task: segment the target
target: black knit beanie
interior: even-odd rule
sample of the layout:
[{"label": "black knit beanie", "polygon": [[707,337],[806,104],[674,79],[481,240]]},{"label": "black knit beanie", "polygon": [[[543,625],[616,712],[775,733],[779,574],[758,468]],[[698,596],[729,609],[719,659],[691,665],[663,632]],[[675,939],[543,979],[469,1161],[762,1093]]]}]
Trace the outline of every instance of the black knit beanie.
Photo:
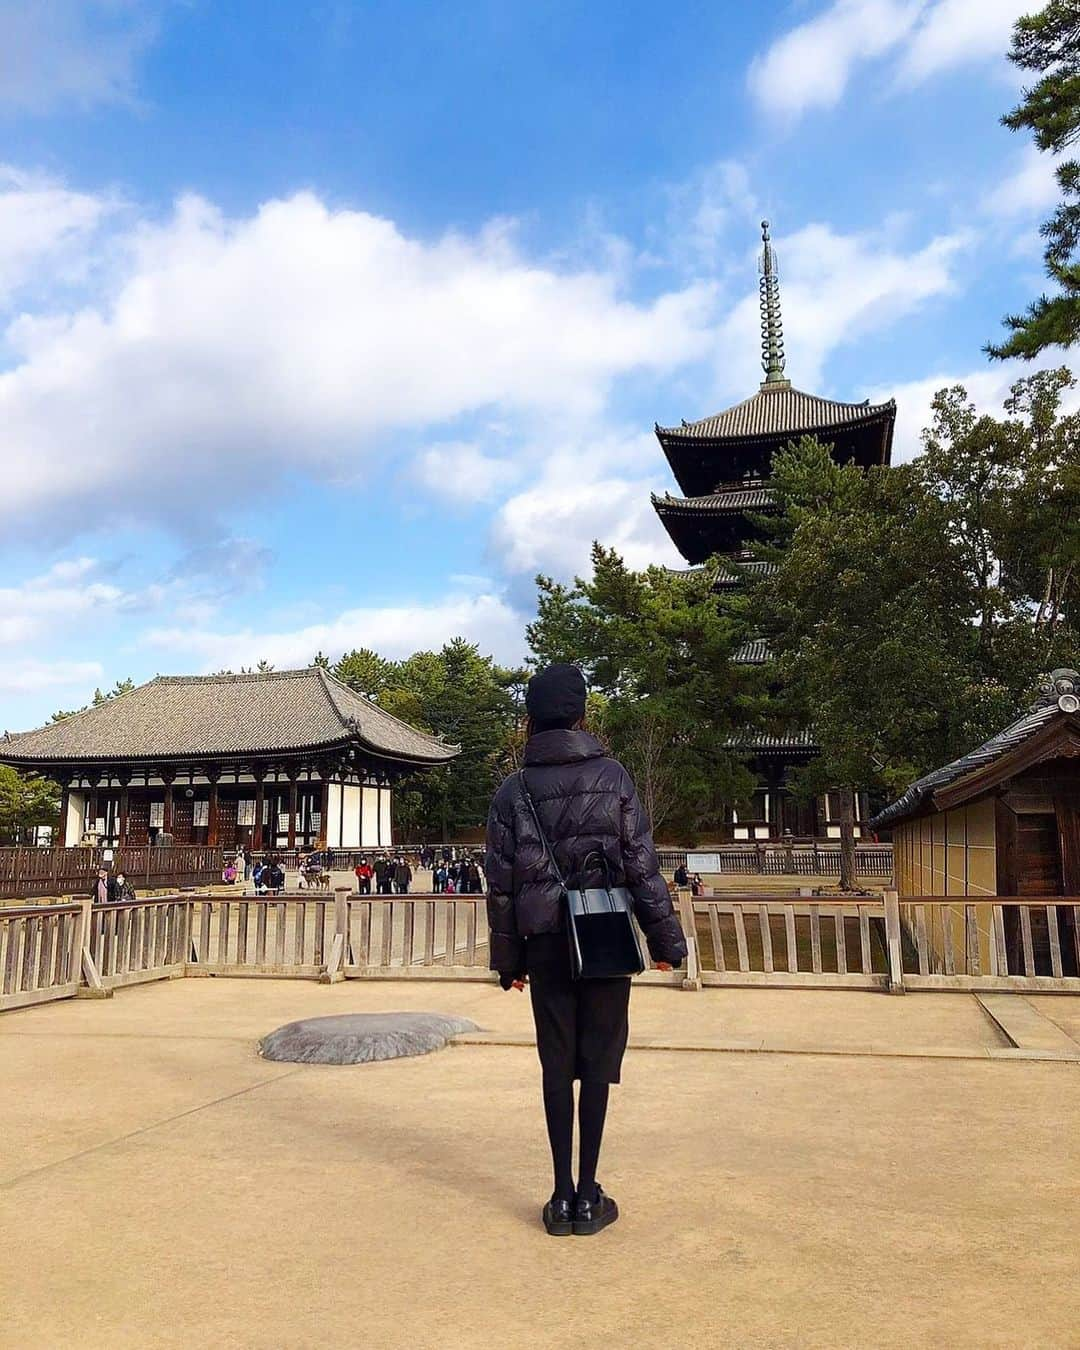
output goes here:
[{"label": "black knit beanie", "polygon": [[535,721],[546,723],[564,722],[571,725],[585,715],[587,689],[584,676],[578,667],[567,663],[554,663],[534,675],[528,683],[526,695],[526,710]]}]

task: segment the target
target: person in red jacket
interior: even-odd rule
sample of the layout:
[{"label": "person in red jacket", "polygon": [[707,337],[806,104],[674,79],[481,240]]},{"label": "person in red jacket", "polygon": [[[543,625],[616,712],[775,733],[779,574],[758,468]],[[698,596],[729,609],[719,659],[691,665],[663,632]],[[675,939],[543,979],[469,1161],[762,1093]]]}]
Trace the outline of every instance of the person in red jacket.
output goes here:
[{"label": "person in red jacket", "polygon": [[354,873],[357,879],[358,893],[366,895],[371,893],[371,888],[373,873],[373,869],[364,855],[354,869]]}]

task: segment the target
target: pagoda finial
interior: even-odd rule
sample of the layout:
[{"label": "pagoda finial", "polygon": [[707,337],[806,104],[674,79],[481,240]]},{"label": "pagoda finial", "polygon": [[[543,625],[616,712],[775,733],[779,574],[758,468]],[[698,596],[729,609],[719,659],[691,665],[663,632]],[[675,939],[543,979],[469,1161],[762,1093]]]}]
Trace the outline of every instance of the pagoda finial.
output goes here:
[{"label": "pagoda finial", "polygon": [[769,232],[770,226],[766,219],[761,222],[763,247],[759,288],[762,335],[762,365],[766,376],[762,387],[787,385],[778,274],[776,268],[776,259]]}]

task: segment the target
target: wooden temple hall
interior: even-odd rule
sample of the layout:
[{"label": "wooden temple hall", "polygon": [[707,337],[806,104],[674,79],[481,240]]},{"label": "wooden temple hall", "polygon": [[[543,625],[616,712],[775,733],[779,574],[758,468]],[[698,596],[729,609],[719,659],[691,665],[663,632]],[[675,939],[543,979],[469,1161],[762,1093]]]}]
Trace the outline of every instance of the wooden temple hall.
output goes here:
[{"label": "wooden temple hall", "polygon": [[458,749],[403,722],[318,667],[308,669],[243,675],[159,677],[125,694],[37,730],[4,736],[0,744],[0,762],[53,779],[62,788],[61,843],[70,846],[86,842],[115,846],[167,842],[228,847],[244,844],[256,849],[384,847],[393,844],[392,785],[404,775],[446,764]]},{"label": "wooden temple hall", "polygon": [[[763,380],[757,391],[745,400],[710,417],[672,427],[656,426],[655,432],[683,496],[653,494],[653,506],[679,552],[691,567],[707,564],[715,570],[714,585],[718,592],[744,584],[745,575],[770,565],[753,559],[751,546],[761,535],[753,517],[767,516],[774,502],[770,478],[772,457],[791,442],[810,434],[829,446],[836,461],[868,468],[890,463],[896,407],[893,399],[881,404],[840,402],[797,390],[787,378],[778,275],[768,222],[762,222],[763,246],[759,279]],[[812,731],[806,730],[784,737],[758,737],[735,746],[750,755],[760,783],[749,813],[730,812],[724,828],[736,840],[772,840],[787,835],[839,838],[839,799],[833,793],[804,806],[784,787],[791,769],[815,755]],[[749,664],[762,664],[770,658],[764,642],[750,642],[739,655]],[[856,829],[863,834],[871,809],[866,793],[856,797]]]}]

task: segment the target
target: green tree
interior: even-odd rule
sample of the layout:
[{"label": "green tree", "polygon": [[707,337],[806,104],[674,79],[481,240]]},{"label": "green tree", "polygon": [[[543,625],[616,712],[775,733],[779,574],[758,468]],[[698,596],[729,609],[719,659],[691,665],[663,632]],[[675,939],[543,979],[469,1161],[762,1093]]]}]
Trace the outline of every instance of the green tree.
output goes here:
[{"label": "green tree", "polygon": [[95,688],[90,702],[77,709],[69,710],[58,710],[51,715],[50,722],[57,722],[93,707],[98,707],[112,699],[131,691],[136,687],[135,683],[130,677],[122,680],[117,680],[112,689],[106,692],[99,688]]},{"label": "green tree", "polygon": [[591,576],[568,585],[538,577],[538,615],[526,632],[536,662],[569,661],[580,664],[596,697],[589,710],[598,731],[635,778],[654,829],[666,824],[688,834],[715,820],[726,802],[745,800],[754,787],[732,744],[756,713],[755,674],[731,660],[743,632],[720,607],[706,575],[676,574],[659,567],[635,573],[614,550],[593,544]]},{"label": "green tree", "polygon": [[[1039,150],[1057,155],[1071,149],[1080,133],[1080,10],[1074,0],[1053,0],[1040,11],[1017,20],[1009,55],[1012,62],[1023,71],[1038,74],[1036,84],[1025,90],[1023,100],[1001,120],[1009,129],[1030,131]],[[1073,157],[1059,164],[1056,175],[1061,194],[1059,206],[1041,228],[1046,273],[1057,288],[1057,294],[1040,296],[1024,314],[1007,316],[1004,322],[1011,335],[1002,343],[988,345],[987,352],[996,358],[1017,357],[1031,359],[1049,346],[1071,347],[1080,336],[1080,260],[1076,257],[1080,235],[1080,163]]]},{"label": "green tree", "polygon": [[404,779],[395,795],[398,825],[411,835],[436,827],[443,838],[483,823],[492,793],[512,759],[512,743],[521,715],[521,690],[525,672],[503,668],[461,637],[447,643],[439,652],[419,652],[399,662],[387,661],[368,649],[350,651],[334,666],[333,673],[349,686],[373,699],[388,712],[460,746],[462,751],[448,766]]},{"label": "green tree", "polygon": [[0,843],[11,845],[20,843],[31,828],[38,826],[52,826],[55,835],[59,822],[60,794],[56,785],[48,780],[22,774],[7,765],[0,765]]},{"label": "green tree", "polygon": [[924,434],[924,451],[912,468],[922,489],[932,495],[944,509],[950,538],[957,547],[978,619],[978,657],[983,675],[1006,691],[1009,707],[1020,704],[1042,671],[1076,660],[1080,598],[1080,415],[1060,415],[1061,395],[1076,383],[1067,369],[1059,367],[1015,382],[1004,405],[1005,418],[978,414],[962,385],[939,391],[933,402],[933,423]]},{"label": "green tree", "polygon": [[841,886],[854,889],[854,792],[867,786],[896,790],[946,755],[968,749],[972,708],[983,696],[971,687],[971,653],[977,642],[973,599],[958,547],[951,538],[946,510],[910,466],[864,472],[856,466],[839,466],[819,441],[807,436],[775,457],[773,468],[778,514],[770,526],[772,539],[758,551],[776,566],[731,603],[768,642],[773,658],[769,720],[775,731],[811,726],[820,754],[795,776],[794,787],[803,794],[840,793]]}]

